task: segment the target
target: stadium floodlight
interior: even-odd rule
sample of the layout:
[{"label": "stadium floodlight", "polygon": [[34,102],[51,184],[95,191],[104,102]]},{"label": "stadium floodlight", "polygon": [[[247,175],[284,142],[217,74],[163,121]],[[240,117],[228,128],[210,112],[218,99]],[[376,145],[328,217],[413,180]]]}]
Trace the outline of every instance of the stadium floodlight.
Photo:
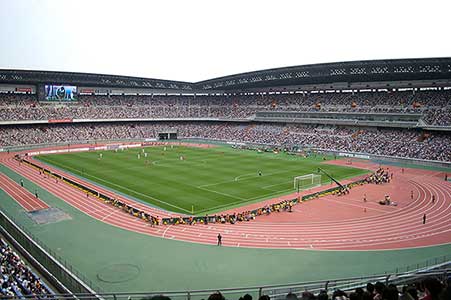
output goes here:
[{"label": "stadium floodlight", "polygon": [[294,177],[294,189],[296,189],[297,187],[298,193],[301,189],[303,190],[314,187],[321,186],[321,175],[315,174],[308,174],[306,175],[298,176]]}]

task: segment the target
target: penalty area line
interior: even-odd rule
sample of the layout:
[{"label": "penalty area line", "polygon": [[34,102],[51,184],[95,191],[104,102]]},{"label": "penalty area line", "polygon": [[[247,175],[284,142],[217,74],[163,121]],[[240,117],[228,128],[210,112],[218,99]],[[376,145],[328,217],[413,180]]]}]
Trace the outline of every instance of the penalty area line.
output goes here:
[{"label": "penalty area line", "polygon": [[[90,174],[85,172],[83,176],[86,176],[94,178],[105,183],[113,185],[136,194],[161,203],[181,210],[186,212],[191,215],[191,211],[166,202],[157,198],[150,196],[134,190],[115,183],[109,181]],[[81,172],[80,171],[74,168],[60,164],[56,164],[63,168],[73,170],[77,172]]]},{"label": "penalty area line", "polygon": [[[285,171],[280,171],[276,172],[268,173],[262,175],[258,175],[258,172],[248,173],[237,176],[232,180],[223,181],[215,183],[208,184],[197,186],[199,188],[207,187],[212,186],[219,185],[227,183],[231,183],[241,181],[258,178],[270,176],[278,174],[293,172],[295,170],[283,170]],[[243,178],[244,176],[244,179],[240,179]]]},{"label": "penalty area line", "polygon": [[242,201],[246,200],[247,199],[235,196],[229,194],[216,191],[201,187],[196,187],[202,190],[218,194],[229,197],[241,200]]}]

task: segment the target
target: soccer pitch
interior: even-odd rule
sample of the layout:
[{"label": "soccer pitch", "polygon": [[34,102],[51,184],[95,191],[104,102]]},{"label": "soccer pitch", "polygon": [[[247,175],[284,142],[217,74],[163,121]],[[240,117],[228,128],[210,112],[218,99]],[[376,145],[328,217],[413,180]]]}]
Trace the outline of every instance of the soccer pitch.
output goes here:
[{"label": "soccer pitch", "polygon": [[[282,153],[260,153],[248,150],[238,150],[228,147],[199,148],[180,146],[167,147],[159,146],[157,147],[136,148],[119,151],[103,151],[45,155],[37,156],[39,160],[115,190],[164,209],[185,214],[199,214],[212,213],[278,196],[295,192],[293,181],[294,177],[317,172],[319,166],[338,180],[368,173],[367,170],[323,164],[324,155],[306,158]],[[327,183],[331,181],[323,175],[322,182]],[[142,148],[148,154],[145,158]]]}]

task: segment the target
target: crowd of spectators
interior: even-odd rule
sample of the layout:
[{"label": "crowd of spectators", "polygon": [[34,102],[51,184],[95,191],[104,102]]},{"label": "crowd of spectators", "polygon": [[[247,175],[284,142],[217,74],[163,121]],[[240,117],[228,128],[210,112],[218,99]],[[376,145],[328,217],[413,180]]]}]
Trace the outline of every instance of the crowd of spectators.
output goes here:
[{"label": "crowd of spectators", "polygon": [[0,298],[4,299],[16,297],[20,298],[27,297],[33,297],[37,295],[42,299],[47,297],[51,298],[52,293],[46,285],[24,262],[11,248],[3,239],[0,239],[0,250],[1,254],[0,259],[0,282],[1,286],[0,291]]},{"label": "crowd of spectators", "polygon": [[179,138],[201,138],[228,141],[287,146],[297,145],[303,147],[381,155],[445,161],[451,161],[451,135],[446,133],[434,133],[422,134],[418,131],[405,129],[357,129],[345,127],[331,127],[308,125],[288,125],[267,123],[263,124],[218,122],[164,122],[132,123],[113,123],[56,125],[42,125],[6,126],[0,127],[0,147],[16,145],[51,143],[61,143],[77,141],[123,139],[141,139],[158,138],[158,133],[170,130],[177,132]]},{"label": "crowd of spectators", "polygon": [[214,118],[239,119],[252,117],[258,111],[300,111],[376,113],[412,113],[423,114],[423,120],[427,123],[432,125],[451,126],[450,116],[451,90],[438,91],[396,92],[323,93],[297,94],[245,95],[221,96],[184,96],[118,95],[104,96],[80,95],[77,102],[54,102],[50,103],[37,101],[36,95],[13,94],[0,94],[0,120],[39,120],[62,119],[120,119],[143,118]]},{"label": "crowd of spectators", "polygon": [[[331,293],[325,290],[322,290],[316,294],[306,290],[299,292],[289,292],[285,297],[286,300],[371,300],[447,300],[451,299],[451,280],[449,279],[442,281],[434,277],[428,277],[420,281],[411,284],[407,284],[400,287],[394,284],[390,284],[386,285],[382,282],[368,283],[365,288],[359,287],[352,291],[344,291],[339,289],[335,290]],[[208,296],[207,300],[226,300],[226,298],[221,292],[217,291]],[[171,300],[168,296],[158,295],[156,296],[143,298],[143,299],[160,300]],[[241,300],[252,300],[253,298],[251,294],[246,294],[238,299]],[[266,295],[261,295],[257,300],[271,300],[270,296]],[[279,297],[275,299],[281,299]]]},{"label": "crowd of spectators", "polygon": [[393,176],[393,173],[389,174],[388,168],[386,171],[384,168],[379,168],[378,170],[367,177],[365,180],[369,183],[379,184],[388,183],[390,182]]},{"label": "crowd of spectators", "polygon": [[276,212],[292,212],[292,208],[295,204],[299,203],[297,199],[291,200],[285,200],[277,203],[266,205],[262,207],[251,210],[240,212],[236,212],[228,214],[221,214],[207,215],[200,217],[196,217],[192,216],[186,217],[178,216],[180,217],[166,218],[161,221],[163,222],[156,225],[161,224],[165,225],[172,224],[177,224],[194,225],[198,223],[206,225],[210,223],[233,224],[240,222],[245,222],[255,220],[255,218],[264,215],[269,215]]},{"label": "crowd of spectators", "polygon": [[399,288],[394,284],[390,284],[386,285],[382,282],[368,283],[365,289],[361,288],[357,288],[353,291],[346,292],[341,290],[336,290],[331,294],[324,290],[315,295],[315,294],[308,291],[304,291],[300,293],[289,293],[286,297],[287,300],[295,300],[299,299],[306,300],[385,300],[448,300],[450,296],[450,281],[441,282],[440,280],[434,277],[428,277],[419,282],[411,284],[405,285]]},{"label": "crowd of spectators", "polygon": [[425,123],[430,125],[441,126],[451,126],[451,108],[440,108],[436,109],[428,109],[424,111],[423,118],[422,118]]}]

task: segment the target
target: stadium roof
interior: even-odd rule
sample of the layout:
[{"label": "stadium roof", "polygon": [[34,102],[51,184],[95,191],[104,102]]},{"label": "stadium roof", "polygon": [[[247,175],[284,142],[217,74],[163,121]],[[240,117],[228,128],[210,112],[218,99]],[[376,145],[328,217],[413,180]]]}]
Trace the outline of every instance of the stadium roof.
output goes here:
[{"label": "stadium roof", "polygon": [[0,83],[12,83],[35,84],[51,83],[72,84],[82,86],[98,86],[140,88],[153,88],[186,91],[237,91],[249,89],[268,88],[287,86],[296,86],[345,82],[349,83],[358,82],[401,81],[442,80],[451,80],[451,57],[444,58],[431,58],[384,60],[356,61],[305,65],[263,70],[226,76],[194,83],[123,76],[82,73],[15,70],[0,70]]},{"label": "stadium roof", "polygon": [[171,89],[176,90],[191,90],[193,87],[193,83],[145,78],[125,76],[87,73],[64,72],[25,70],[14,70],[0,69],[0,83],[41,84],[57,83],[62,84],[71,84],[80,86],[111,87],[145,88]]},{"label": "stadium roof", "polygon": [[332,63],[317,64],[271,69],[245,73],[222,77],[196,83],[204,89],[220,89],[220,90],[256,88],[261,87],[272,87],[331,83],[342,82],[364,82],[387,81],[401,81],[420,80],[443,79],[451,79],[451,57],[446,58],[405,59],[389,60],[375,60]]}]

